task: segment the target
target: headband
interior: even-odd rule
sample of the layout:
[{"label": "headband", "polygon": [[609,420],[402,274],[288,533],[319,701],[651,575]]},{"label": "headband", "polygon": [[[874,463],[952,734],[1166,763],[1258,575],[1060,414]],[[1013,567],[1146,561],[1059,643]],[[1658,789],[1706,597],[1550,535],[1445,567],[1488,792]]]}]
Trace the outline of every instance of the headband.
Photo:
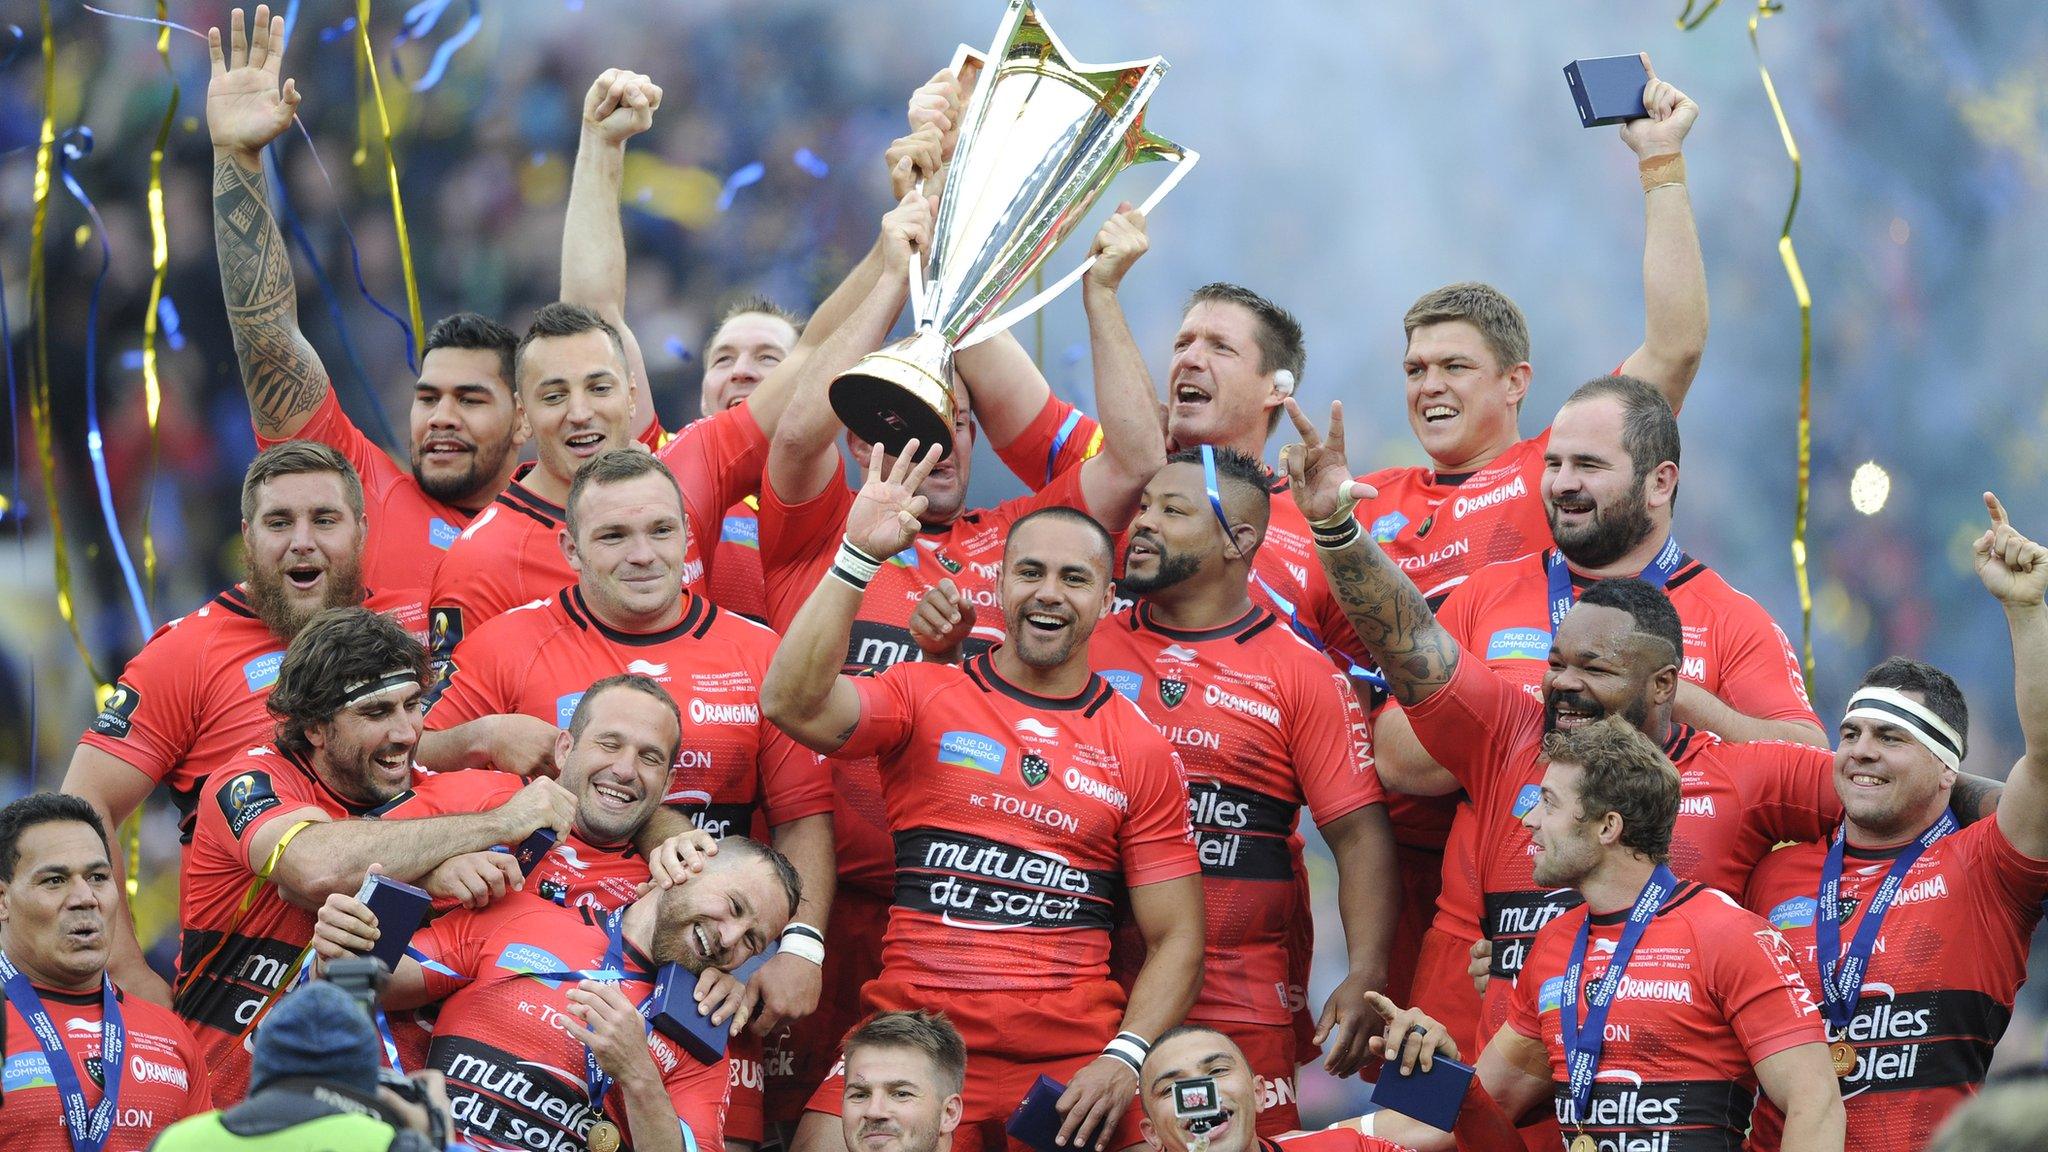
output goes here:
[{"label": "headband", "polygon": [[418,687],[421,682],[419,675],[413,670],[408,668],[388,671],[375,678],[350,685],[344,689],[344,698],[339,708],[349,708],[370,698],[401,689]]},{"label": "headband", "polygon": [[1963,739],[1951,726],[1922,704],[1893,688],[1867,686],[1857,690],[1850,702],[1844,719],[1861,718],[1891,725],[1907,731],[1949,769],[1959,771],[1963,748]]}]

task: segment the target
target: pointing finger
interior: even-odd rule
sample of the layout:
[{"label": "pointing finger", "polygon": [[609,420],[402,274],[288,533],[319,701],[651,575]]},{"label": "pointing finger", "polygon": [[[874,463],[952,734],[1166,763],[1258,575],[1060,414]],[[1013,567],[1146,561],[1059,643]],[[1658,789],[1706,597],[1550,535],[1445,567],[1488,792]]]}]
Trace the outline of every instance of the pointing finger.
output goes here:
[{"label": "pointing finger", "polygon": [[1994,526],[2006,526],[2009,522],[2007,514],[2002,504],[1996,495],[1989,491],[1985,491],[1982,496]]}]

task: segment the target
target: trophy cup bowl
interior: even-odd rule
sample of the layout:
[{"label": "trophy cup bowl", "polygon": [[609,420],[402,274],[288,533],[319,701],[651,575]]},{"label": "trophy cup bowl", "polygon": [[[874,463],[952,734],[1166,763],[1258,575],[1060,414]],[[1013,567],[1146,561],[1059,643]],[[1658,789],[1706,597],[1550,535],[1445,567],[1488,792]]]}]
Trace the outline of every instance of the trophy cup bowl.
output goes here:
[{"label": "trophy cup bowl", "polygon": [[1123,169],[1152,160],[1173,160],[1174,168],[1139,208],[1149,214],[1200,157],[1144,129],[1144,111],[1168,65],[1163,59],[1093,66],[1075,61],[1029,0],[1011,0],[964,113],[934,225],[927,264],[912,263],[909,279],[915,333],[870,354],[834,379],[828,393],[835,412],[851,433],[895,455],[911,439],[952,452],[954,353],[1006,331],[1072,285],[1093,264],[1092,256],[1057,281],[1003,312]]}]

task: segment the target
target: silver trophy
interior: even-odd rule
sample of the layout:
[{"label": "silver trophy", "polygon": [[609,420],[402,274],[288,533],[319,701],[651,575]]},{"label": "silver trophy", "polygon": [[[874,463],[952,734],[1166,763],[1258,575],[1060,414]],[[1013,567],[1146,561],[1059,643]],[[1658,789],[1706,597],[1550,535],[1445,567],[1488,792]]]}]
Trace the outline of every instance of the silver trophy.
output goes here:
[{"label": "silver trophy", "polygon": [[895,454],[911,439],[951,452],[953,353],[991,338],[1026,318],[1074,283],[1093,263],[1093,257],[1002,315],[998,314],[1075,228],[1116,175],[1137,162],[1175,160],[1175,168],[1140,206],[1148,214],[1197,162],[1198,155],[1144,129],[1144,111],[1168,65],[1162,58],[1100,66],[1075,62],[1029,0],[1011,0],[965,110],[938,209],[927,268],[912,260],[909,297],[916,328],[914,334],[868,355],[832,382],[829,398],[838,417],[854,434]]}]

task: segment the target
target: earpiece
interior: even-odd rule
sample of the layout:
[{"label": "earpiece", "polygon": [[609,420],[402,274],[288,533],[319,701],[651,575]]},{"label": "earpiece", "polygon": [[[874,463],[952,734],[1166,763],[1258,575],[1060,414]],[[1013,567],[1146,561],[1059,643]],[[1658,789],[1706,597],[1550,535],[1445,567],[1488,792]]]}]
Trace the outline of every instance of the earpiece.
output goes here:
[{"label": "earpiece", "polygon": [[1273,381],[1276,389],[1283,398],[1292,396],[1296,386],[1296,377],[1289,369],[1278,369],[1274,374]]}]

